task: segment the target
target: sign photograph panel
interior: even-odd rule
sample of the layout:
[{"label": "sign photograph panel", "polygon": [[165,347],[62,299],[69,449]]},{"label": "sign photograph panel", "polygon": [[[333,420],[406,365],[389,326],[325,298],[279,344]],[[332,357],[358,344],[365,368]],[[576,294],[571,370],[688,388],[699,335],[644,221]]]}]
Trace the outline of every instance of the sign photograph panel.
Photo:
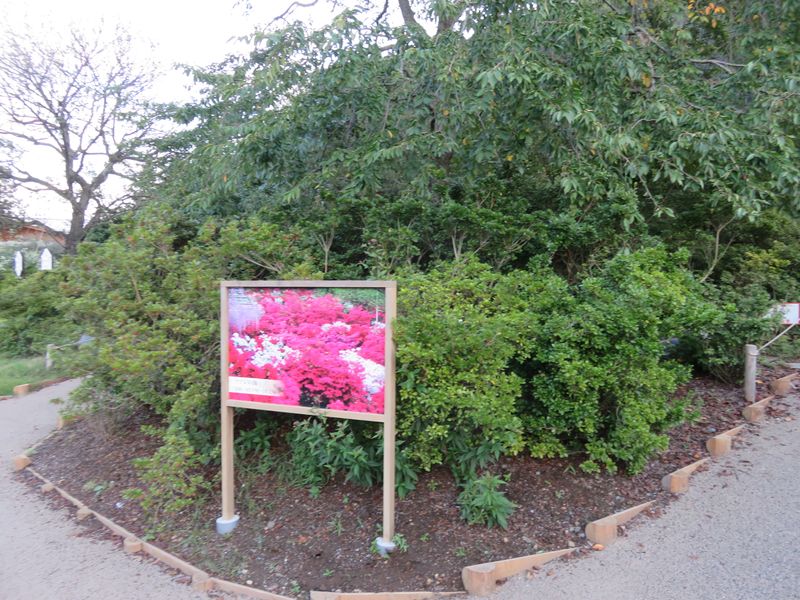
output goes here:
[{"label": "sign photograph panel", "polygon": [[384,405],[385,365],[385,300],[383,290],[342,288],[228,288],[229,336],[228,340],[229,378],[229,399],[276,404],[383,414]]},{"label": "sign photograph panel", "polygon": [[777,313],[782,316],[782,325],[794,325],[800,323],[800,303],[782,303],[773,308],[770,312],[770,316]]},{"label": "sign photograph panel", "polygon": [[391,341],[387,334],[387,314],[390,328],[392,307],[387,311],[387,285],[382,282],[266,282],[237,285],[233,281],[223,285],[223,339],[226,362],[223,372],[227,385],[225,399],[231,405],[304,414],[326,414],[366,420],[384,420],[387,376],[387,352]]}]

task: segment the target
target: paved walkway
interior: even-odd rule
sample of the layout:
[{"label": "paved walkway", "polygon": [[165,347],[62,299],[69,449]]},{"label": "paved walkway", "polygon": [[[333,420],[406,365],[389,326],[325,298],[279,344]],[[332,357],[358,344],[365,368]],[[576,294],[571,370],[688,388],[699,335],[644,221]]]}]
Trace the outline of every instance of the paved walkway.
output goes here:
[{"label": "paved walkway", "polygon": [[605,550],[580,560],[546,564],[531,580],[521,577],[510,581],[499,589],[491,600],[657,600],[800,600],[800,408],[800,398],[793,397],[784,402],[791,407],[794,420],[769,420],[743,433],[731,454],[715,462],[708,471],[694,475],[688,492],[669,506],[660,519],[640,521],[627,536]]},{"label": "paved walkway", "polygon": [[101,542],[79,537],[80,527],[66,511],[54,511],[47,507],[44,499],[13,479],[10,460],[51,431],[55,426],[59,407],[50,400],[65,397],[78,383],[71,380],[24,397],[0,402],[0,521],[0,600],[42,600],[51,598],[61,600],[197,600],[208,596],[195,593],[187,586],[175,582],[158,566],[125,554],[109,542]]}]

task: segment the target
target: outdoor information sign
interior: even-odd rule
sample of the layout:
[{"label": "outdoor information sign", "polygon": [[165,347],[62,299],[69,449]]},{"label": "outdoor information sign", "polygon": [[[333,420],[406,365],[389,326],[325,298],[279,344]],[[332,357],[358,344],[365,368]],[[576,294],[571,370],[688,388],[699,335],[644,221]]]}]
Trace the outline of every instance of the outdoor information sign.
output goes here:
[{"label": "outdoor information sign", "polygon": [[390,552],[394,535],[395,465],[395,365],[392,326],[396,313],[396,281],[228,281],[221,284],[221,397],[222,517],[217,520],[217,532],[226,533],[234,529],[238,521],[234,505],[234,442],[233,409],[240,408],[381,422],[384,428],[384,497],[383,532],[377,543],[379,548]]},{"label": "outdoor information sign", "polygon": [[782,315],[782,324],[787,325],[795,325],[800,323],[800,303],[792,302],[794,303],[783,303],[776,306],[773,310],[777,313]]}]

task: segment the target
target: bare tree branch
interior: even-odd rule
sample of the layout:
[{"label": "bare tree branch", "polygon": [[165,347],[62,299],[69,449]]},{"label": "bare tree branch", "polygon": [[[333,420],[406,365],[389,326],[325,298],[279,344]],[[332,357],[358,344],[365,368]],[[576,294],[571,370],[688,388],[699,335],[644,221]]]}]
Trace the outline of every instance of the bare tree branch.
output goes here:
[{"label": "bare tree branch", "polygon": [[715,238],[711,257],[707,270],[700,279],[700,283],[704,283],[710,276],[716,268],[720,260],[724,257],[736,237],[733,235],[723,249],[721,249],[721,235],[723,230],[735,220],[735,217],[731,217],[730,219],[715,227]]},{"label": "bare tree branch", "polygon": [[57,194],[66,200],[72,203],[72,198],[68,190],[59,188],[50,182],[35,176],[21,169],[15,168],[17,173],[11,170],[0,172],[0,179],[4,179],[19,184],[34,184],[39,186],[43,189]]},{"label": "bare tree branch", "polygon": [[379,14],[374,21],[376,25],[383,17],[384,17],[388,10],[389,4],[389,0],[385,0],[383,8]]},{"label": "bare tree branch", "polygon": [[[711,65],[719,68],[729,74],[734,74],[736,70],[748,66],[744,64],[734,63],[717,59],[689,59],[688,62],[697,68],[702,70],[701,65]],[[646,40],[654,45],[661,51],[669,56],[675,58],[674,53],[668,48],[663,45],[658,41],[644,28],[637,26],[634,30],[641,38]]]},{"label": "bare tree branch", "polygon": [[130,38],[125,32],[117,29],[111,37],[100,32],[90,36],[75,31],[65,40],[37,40],[28,34],[13,32],[0,49],[0,143],[14,141],[20,151],[41,148],[58,157],[61,167],[61,176],[37,167],[18,164],[0,169],[0,178],[24,189],[54,195],[70,204],[72,217],[67,238],[67,250],[72,252],[91,227],[130,205],[130,195],[124,192],[104,194],[108,180],[118,177],[128,178],[133,166],[141,160],[140,150],[154,120],[140,114],[144,108],[140,99],[152,79],[152,74],[135,68],[128,57]]},{"label": "bare tree branch", "polygon": [[317,4],[318,0],[310,0],[306,2],[295,1],[290,4],[284,12],[272,19],[272,21],[268,24],[271,25],[277,21],[284,20],[286,16],[290,14],[295,8],[308,8],[313,6]]},{"label": "bare tree branch", "polygon": [[464,2],[460,0],[452,4],[459,10],[454,10],[453,13],[444,18],[444,16],[440,17],[437,27],[437,35],[450,30],[451,30],[453,26],[461,17],[465,8]]},{"label": "bare tree branch", "polygon": [[715,66],[725,71],[726,73],[731,74],[735,73],[737,69],[747,67],[743,64],[733,63],[715,59],[693,59],[689,61],[695,65],[707,64]]},{"label": "bare tree branch", "polygon": [[603,0],[603,3],[611,9],[612,11],[618,15],[621,15],[625,14],[622,10],[613,5],[609,0]]}]

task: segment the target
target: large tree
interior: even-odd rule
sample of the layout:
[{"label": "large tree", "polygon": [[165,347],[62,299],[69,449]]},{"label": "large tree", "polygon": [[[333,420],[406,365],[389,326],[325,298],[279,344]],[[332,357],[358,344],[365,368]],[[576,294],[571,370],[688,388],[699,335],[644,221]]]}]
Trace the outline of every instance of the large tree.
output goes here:
[{"label": "large tree", "polygon": [[[108,184],[115,178],[130,178],[141,155],[145,139],[152,126],[143,109],[143,95],[151,82],[151,74],[135,66],[130,54],[130,36],[118,29],[111,35],[73,31],[65,39],[37,39],[29,33],[7,33],[7,41],[0,49],[0,139],[15,146],[25,157],[0,170],[0,177],[18,188],[40,194],[50,202],[68,203],[71,214],[69,230],[66,237],[66,250],[71,253],[90,229],[132,204],[123,184],[113,188]],[[61,165],[54,172],[52,164]]]}]

